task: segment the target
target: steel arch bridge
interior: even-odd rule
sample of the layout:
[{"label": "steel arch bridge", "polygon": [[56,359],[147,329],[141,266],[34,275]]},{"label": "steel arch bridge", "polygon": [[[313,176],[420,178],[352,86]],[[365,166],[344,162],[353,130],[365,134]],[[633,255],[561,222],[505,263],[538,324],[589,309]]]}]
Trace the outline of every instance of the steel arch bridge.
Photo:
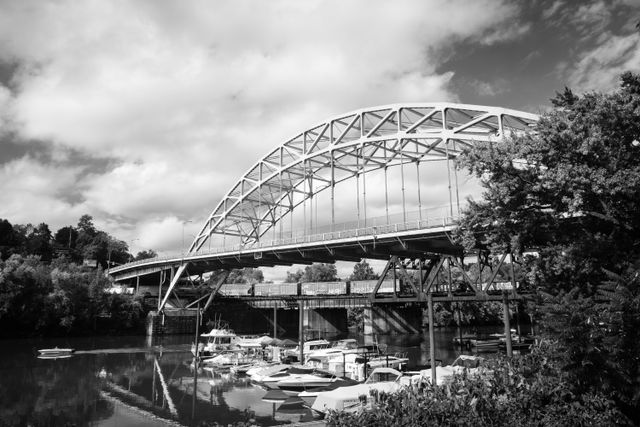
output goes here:
[{"label": "steel arch bridge", "polygon": [[[454,205],[451,189],[450,161],[479,142],[499,142],[507,136],[531,131],[538,119],[537,115],[504,108],[451,103],[409,103],[366,108],[337,116],[299,133],[265,155],[238,180],[212,211],[184,255],[163,260],[156,259],[120,266],[109,270],[113,276],[148,271],[151,265],[156,270],[166,266],[180,263],[161,306],[190,262],[206,258],[212,248],[235,243],[232,251],[221,251],[228,256],[267,247],[274,248],[283,243],[283,225],[289,218],[291,231],[294,226],[294,212],[302,211],[305,230],[307,222],[313,223],[313,212],[308,221],[306,205],[316,203],[316,225],[319,195],[329,195],[327,205],[322,208],[326,232],[336,232],[336,185],[355,181],[357,189],[357,224],[367,226],[367,196],[366,177],[376,171],[384,174],[384,188],[369,189],[369,197],[373,194],[379,198],[384,190],[386,221],[389,226],[389,198],[387,184],[387,171],[393,167],[401,170],[402,213],[404,222],[408,220],[405,199],[405,169],[415,163],[417,176],[417,206],[419,220],[423,220],[423,197],[420,191],[420,164],[446,161],[449,184],[449,213],[441,224],[446,229],[453,227]],[[418,221],[417,228],[430,228],[429,222],[425,225]],[[361,238],[366,232],[354,236],[355,241]],[[274,235],[269,243],[268,233]],[[373,234],[380,231],[373,227]]]}]

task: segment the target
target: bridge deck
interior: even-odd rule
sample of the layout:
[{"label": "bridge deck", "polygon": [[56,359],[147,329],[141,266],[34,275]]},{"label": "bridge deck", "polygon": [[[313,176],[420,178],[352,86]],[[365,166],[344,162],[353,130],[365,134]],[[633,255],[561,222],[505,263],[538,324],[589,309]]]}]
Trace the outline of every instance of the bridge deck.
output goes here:
[{"label": "bridge deck", "polygon": [[434,254],[462,255],[462,247],[453,243],[449,235],[455,224],[451,218],[439,225],[429,224],[426,220],[381,227],[370,227],[363,229],[344,231],[319,235],[307,236],[254,246],[250,248],[219,249],[211,252],[190,254],[182,256],[149,259],[127,264],[110,269],[109,273],[118,281],[126,280],[135,277],[159,272],[189,262],[188,272],[191,276],[219,269],[228,269],[248,267],[269,267],[281,265],[306,264],[317,262],[351,261],[359,262],[362,258],[388,260],[391,255],[409,258],[428,258]]}]

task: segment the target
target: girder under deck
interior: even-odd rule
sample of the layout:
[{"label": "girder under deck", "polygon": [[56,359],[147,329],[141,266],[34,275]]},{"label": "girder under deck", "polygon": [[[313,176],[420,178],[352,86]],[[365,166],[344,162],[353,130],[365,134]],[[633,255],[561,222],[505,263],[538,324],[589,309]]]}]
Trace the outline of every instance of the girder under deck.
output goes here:
[{"label": "girder under deck", "polygon": [[451,225],[427,229],[348,237],[324,241],[304,242],[296,242],[270,247],[263,247],[208,254],[193,254],[183,257],[160,259],[151,259],[141,263],[121,266],[109,272],[117,282],[186,265],[187,275],[197,275],[216,270],[249,267],[269,267],[278,265],[309,264],[316,262],[331,263],[342,260],[358,262],[362,259],[388,260],[391,255],[403,258],[429,258],[437,254],[461,256],[463,248],[453,243],[450,238]]},{"label": "girder under deck", "polygon": [[[299,296],[287,298],[277,297],[255,297],[250,296],[220,297],[220,301],[240,301],[255,308],[271,308],[298,309],[300,301],[304,301],[304,306],[309,309],[330,308],[347,308],[368,307],[372,305],[370,295],[362,295],[356,296],[352,295],[330,296]],[[473,293],[451,295],[436,292],[432,294],[433,302],[504,302],[505,293],[497,292],[479,296]],[[399,306],[419,304],[426,307],[427,301],[426,297],[408,296],[400,296],[396,297],[379,297],[375,299],[375,304]],[[517,293],[510,292],[506,293],[508,301],[520,301],[526,299],[529,293]]]}]

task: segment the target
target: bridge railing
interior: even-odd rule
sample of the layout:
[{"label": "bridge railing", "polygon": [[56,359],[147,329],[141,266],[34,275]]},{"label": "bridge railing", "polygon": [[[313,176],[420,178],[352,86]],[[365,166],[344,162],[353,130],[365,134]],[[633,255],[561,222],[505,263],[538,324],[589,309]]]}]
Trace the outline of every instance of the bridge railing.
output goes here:
[{"label": "bridge railing", "polygon": [[366,237],[417,230],[446,227],[454,225],[458,221],[458,216],[445,216],[441,217],[433,217],[385,225],[375,225],[353,229],[294,236],[280,239],[264,240],[248,245],[237,244],[232,246],[209,248],[186,254],[178,254],[135,261],[112,268],[108,272],[117,272],[134,266],[151,262],[158,262],[174,260],[187,260],[192,257],[212,255],[229,252],[241,252],[245,250],[251,250],[307,243],[345,239],[357,237]]}]

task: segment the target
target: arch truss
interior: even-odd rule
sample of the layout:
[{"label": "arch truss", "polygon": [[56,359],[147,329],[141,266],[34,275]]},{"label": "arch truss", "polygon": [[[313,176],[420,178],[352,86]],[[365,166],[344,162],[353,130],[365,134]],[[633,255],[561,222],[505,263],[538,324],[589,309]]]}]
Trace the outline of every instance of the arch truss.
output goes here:
[{"label": "arch truss", "polygon": [[212,212],[189,248],[189,253],[198,252],[213,235],[238,239],[247,247],[259,241],[267,232],[272,229],[297,207],[321,192],[331,192],[331,223],[335,223],[334,193],[336,184],[351,179],[358,179],[371,171],[409,164],[452,159],[479,141],[499,141],[510,134],[530,131],[538,119],[537,115],[503,108],[449,103],[422,103],[418,104],[397,104],[364,109],[341,115],[301,132],[264,156],[232,187]]}]

